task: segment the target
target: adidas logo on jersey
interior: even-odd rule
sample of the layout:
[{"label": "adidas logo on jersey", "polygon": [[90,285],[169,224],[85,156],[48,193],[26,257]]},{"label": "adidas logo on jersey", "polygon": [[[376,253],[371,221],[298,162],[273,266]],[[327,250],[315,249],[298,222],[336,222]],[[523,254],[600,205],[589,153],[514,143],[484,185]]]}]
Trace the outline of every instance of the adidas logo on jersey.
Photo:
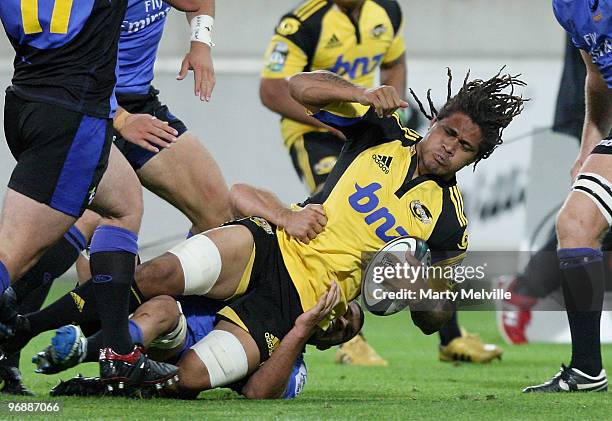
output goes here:
[{"label": "adidas logo on jersey", "polygon": [[385,174],[388,174],[390,169],[391,163],[393,159],[393,157],[384,155],[377,155],[376,154],[372,155],[373,159]]},{"label": "adidas logo on jersey", "polygon": [[342,43],[334,33],[327,43],[325,47],[327,49],[335,48],[343,46],[342,45]]},{"label": "adidas logo on jersey", "polygon": [[277,347],[279,345],[280,341],[276,336],[268,332],[266,332],[264,336],[268,347],[268,350],[270,357]]}]

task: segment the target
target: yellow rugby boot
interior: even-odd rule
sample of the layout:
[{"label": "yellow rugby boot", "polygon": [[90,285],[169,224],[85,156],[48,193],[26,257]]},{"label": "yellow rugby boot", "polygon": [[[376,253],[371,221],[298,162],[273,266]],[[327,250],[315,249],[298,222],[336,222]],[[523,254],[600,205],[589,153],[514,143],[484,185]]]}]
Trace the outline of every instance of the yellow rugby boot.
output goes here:
[{"label": "yellow rugby boot", "polygon": [[454,339],[445,346],[440,346],[439,351],[439,360],[446,362],[458,361],[478,363],[487,363],[495,359],[501,360],[503,349],[495,344],[487,344],[483,342],[477,334],[468,333],[461,328],[462,336]]},{"label": "yellow rugby boot", "polygon": [[362,335],[356,335],[353,339],[341,345],[338,349],[335,356],[335,362],[339,364],[343,364],[361,366],[388,366],[388,362],[379,355],[367,342]]}]

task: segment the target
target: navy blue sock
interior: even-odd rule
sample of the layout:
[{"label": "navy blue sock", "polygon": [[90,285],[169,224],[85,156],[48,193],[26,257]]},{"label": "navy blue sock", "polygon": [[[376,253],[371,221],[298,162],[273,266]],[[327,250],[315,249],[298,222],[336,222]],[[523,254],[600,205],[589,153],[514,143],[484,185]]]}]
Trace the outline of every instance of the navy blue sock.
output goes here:
[{"label": "navy blue sock", "polygon": [[[87,350],[86,355],[83,361],[86,362],[94,362],[98,360],[99,354],[100,349],[103,348],[102,343],[102,335],[100,331],[99,331],[87,337]],[[129,333],[131,337],[133,342],[137,344],[144,345],[143,335],[142,330],[133,320],[129,320]]]},{"label": "navy blue sock", "polygon": [[10,285],[10,276],[6,267],[3,262],[0,261],[0,293],[3,293]]},{"label": "navy blue sock", "polygon": [[130,288],[133,281],[138,250],[137,241],[137,234],[118,227],[105,225],[97,228],[93,236],[90,249],[92,278],[102,333],[102,344],[104,348],[109,347],[119,354],[127,354],[131,352],[134,344],[129,334],[128,324]]},{"label": "navy blue sock", "polygon": [[87,348],[86,355],[83,362],[94,362],[98,361],[100,349],[104,348],[103,347],[102,342],[102,331],[98,331],[87,338]]},{"label": "navy blue sock", "polygon": [[461,332],[458,323],[456,310],[452,316],[446,324],[441,328],[439,332],[440,338],[440,345],[445,346],[449,343],[454,339],[461,336]]},{"label": "navy blue sock", "polygon": [[568,249],[559,249],[558,254],[561,270],[563,274],[562,287],[564,295],[566,310],[572,338],[572,354],[571,367],[576,368],[589,375],[595,376],[599,374],[602,368],[600,337],[600,323],[604,291],[604,271],[601,251],[589,248],[572,248]]},{"label": "navy blue sock", "polygon": [[129,323],[129,332],[132,339],[132,340],[135,344],[144,345],[144,340],[143,333],[141,327],[132,320],[130,318]]},{"label": "navy blue sock", "polygon": [[[45,252],[41,258],[24,276],[14,283],[13,288],[14,289],[19,303],[23,302],[29,294],[35,291],[42,293],[45,289],[40,287],[47,284],[51,284],[55,279],[63,275],[76,261],[81,251],[84,250],[87,244],[85,237],[74,225],[66,234]],[[20,310],[21,315],[39,310],[40,306],[30,306]],[[46,295],[42,297],[43,303]]]}]

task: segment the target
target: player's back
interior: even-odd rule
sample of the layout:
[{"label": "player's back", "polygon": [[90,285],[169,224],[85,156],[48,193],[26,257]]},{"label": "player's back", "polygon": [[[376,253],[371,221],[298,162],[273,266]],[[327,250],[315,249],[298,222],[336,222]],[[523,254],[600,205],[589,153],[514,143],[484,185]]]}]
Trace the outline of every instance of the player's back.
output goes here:
[{"label": "player's back", "polygon": [[109,117],[114,109],[111,99],[114,87],[118,36],[128,0],[81,0],[77,3],[72,0],[41,1],[37,0],[1,0],[0,5],[0,18],[16,53],[14,64],[15,70],[12,81],[14,93],[25,99],[55,104],[68,109],[101,118]]}]

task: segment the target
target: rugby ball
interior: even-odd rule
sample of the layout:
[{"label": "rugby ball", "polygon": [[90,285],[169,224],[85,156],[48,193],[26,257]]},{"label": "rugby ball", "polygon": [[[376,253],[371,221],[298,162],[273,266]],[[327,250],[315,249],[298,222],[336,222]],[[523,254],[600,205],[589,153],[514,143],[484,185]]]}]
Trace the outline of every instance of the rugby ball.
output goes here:
[{"label": "rugby ball", "polygon": [[403,236],[394,239],[386,244],[371,257],[362,274],[361,296],[364,307],[370,312],[379,316],[386,316],[394,314],[406,308],[409,303],[408,299],[402,295],[402,281],[405,285],[411,281],[395,277],[391,280],[388,275],[392,269],[390,268],[385,271],[386,267],[406,266],[406,255],[409,254],[426,267],[431,264],[431,252],[425,240],[410,236]]}]

